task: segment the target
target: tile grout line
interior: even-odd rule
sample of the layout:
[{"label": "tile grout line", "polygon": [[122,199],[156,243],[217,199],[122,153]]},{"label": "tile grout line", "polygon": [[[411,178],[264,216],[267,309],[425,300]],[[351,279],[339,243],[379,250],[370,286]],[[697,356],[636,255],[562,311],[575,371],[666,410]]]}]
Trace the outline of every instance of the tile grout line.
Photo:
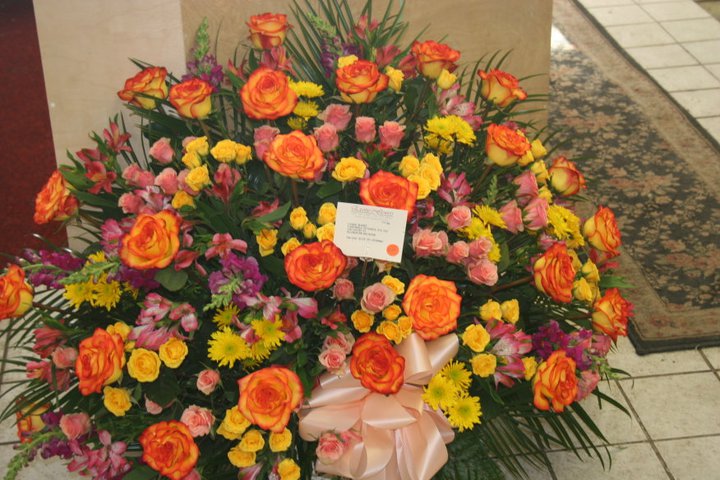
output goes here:
[{"label": "tile grout line", "polygon": [[685,375],[703,373],[709,373],[715,370],[711,365],[708,369],[700,370],[683,371],[679,372],[673,372],[658,374],[652,374],[632,376],[627,377],[618,379],[615,381],[622,382],[626,382],[641,379],[653,378]]},{"label": "tile grout line", "polygon": [[705,354],[702,348],[697,351],[699,351],[701,356],[711,369],[715,376],[720,380],[720,373],[714,367],[707,356]]},{"label": "tile grout line", "polygon": [[5,337],[5,342],[3,346],[3,349],[2,356],[0,359],[0,384],[1,386],[2,382],[6,368],[6,361],[9,350],[9,339]]},{"label": "tile grout line", "polygon": [[628,407],[633,414],[646,437],[650,445],[668,476],[670,480],[676,480],[652,438],[650,437],[649,433],[636,410],[632,404],[628,395],[627,395],[619,381],[615,382],[626,402]]}]

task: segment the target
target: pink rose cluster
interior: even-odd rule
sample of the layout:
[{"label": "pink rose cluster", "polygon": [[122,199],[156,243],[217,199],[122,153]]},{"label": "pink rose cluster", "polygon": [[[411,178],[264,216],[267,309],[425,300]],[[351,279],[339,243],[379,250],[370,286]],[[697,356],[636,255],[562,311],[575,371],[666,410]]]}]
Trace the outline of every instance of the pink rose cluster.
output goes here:
[{"label": "pink rose cluster", "polygon": [[348,450],[356,443],[362,440],[361,436],[355,432],[349,430],[338,433],[332,432],[326,432],[322,434],[318,440],[318,444],[316,451],[318,461],[324,464],[331,464],[337,462],[347,450]]},{"label": "pink rose cluster", "polygon": [[450,263],[465,266],[468,277],[473,283],[490,286],[495,285],[498,279],[497,265],[487,257],[492,248],[492,244],[490,240],[484,237],[479,237],[471,242],[459,241],[454,243],[450,246],[445,259]]},{"label": "pink rose cluster", "polygon": [[344,374],[347,368],[347,356],[351,353],[355,340],[351,334],[347,333],[338,333],[337,336],[327,336],[324,341],[321,351],[318,358],[320,362],[331,374],[340,375]]},{"label": "pink rose cluster", "polygon": [[42,380],[50,385],[51,389],[58,391],[64,391],[69,387],[71,369],[74,367],[78,352],[75,348],[64,346],[64,337],[61,331],[48,327],[42,327],[33,331],[36,341],[33,350],[42,358],[37,361],[30,361],[25,365],[27,378]]}]

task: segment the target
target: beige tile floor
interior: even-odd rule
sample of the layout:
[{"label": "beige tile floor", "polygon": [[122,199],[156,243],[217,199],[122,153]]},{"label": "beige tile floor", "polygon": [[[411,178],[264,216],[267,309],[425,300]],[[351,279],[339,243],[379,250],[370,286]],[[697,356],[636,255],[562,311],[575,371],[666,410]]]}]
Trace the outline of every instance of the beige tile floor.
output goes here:
[{"label": "beige tile floor", "polygon": [[666,0],[579,0],[593,17],[602,25],[621,47],[705,129],[715,140],[720,141],[720,1]]}]

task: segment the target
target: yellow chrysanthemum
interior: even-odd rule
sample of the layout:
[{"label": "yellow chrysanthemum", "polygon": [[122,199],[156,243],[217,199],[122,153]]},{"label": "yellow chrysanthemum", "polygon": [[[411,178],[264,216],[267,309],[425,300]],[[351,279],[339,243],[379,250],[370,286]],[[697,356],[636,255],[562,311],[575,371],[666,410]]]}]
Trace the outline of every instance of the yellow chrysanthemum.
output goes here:
[{"label": "yellow chrysanthemum", "polygon": [[235,362],[246,359],[251,357],[252,353],[246,341],[240,335],[236,334],[227,327],[222,328],[224,329],[212,333],[211,338],[208,343],[208,357],[212,360],[218,363],[219,367],[226,366],[233,368]]},{"label": "yellow chrysanthemum", "polygon": [[213,318],[213,322],[214,322],[220,327],[228,327],[233,324],[237,317],[239,310],[237,306],[233,304],[229,304],[229,305],[221,309],[219,309]]},{"label": "yellow chrysanthemum", "polygon": [[308,101],[299,101],[292,113],[306,120],[310,118],[316,117],[319,113],[319,108],[317,103]]},{"label": "yellow chrysanthemum", "polygon": [[472,211],[486,224],[495,226],[501,228],[507,228],[507,226],[501,215],[498,211],[491,207],[486,205],[477,205]]},{"label": "yellow chrysanthemum", "polygon": [[470,221],[470,225],[459,230],[461,234],[470,240],[474,240],[480,237],[491,237],[490,227],[486,224],[479,218],[475,216],[473,216]]},{"label": "yellow chrysanthemum", "polygon": [[309,98],[313,98],[320,97],[324,95],[324,91],[322,86],[308,81],[303,81],[293,82],[291,81],[289,85],[290,89],[294,91],[298,96]]},{"label": "yellow chrysanthemum", "polygon": [[307,125],[307,120],[301,117],[295,116],[291,117],[287,120],[287,122],[289,127],[294,130],[303,130]]},{"label": "yellow chrysanthemum", "polygon": [[253,361],[258,362],[267,359],[270,355],[271,351],[265,343],[261,341],[259,341],[250,345],[250,354]]},{"label": "yellow chrysanthemum", "polygon": [[480,423],[481,411],[480,398],[472,396],[464,396],[456,399],[449,407],[447,411],[450,424],[461,431],[473,428],[473,425]]},{"label": "yellow chrysanthemum", "polygon": [[277,317],[276,321],[270,321],[263,318],[261,319],[252,321],[251,325],[255,333],[261,340],[264,345],[269,349],[277,348],[282,342],[286,334],[281,329],[282,323]]},{"label": "yellow chrysanthemum", "polygon": [[471,382],[471,372],[465,368],[465,364],[457,361],[450,361],[442,368],[439,374],[451,382],[456,389],[464,391],[467,390]]},{"label": "yellow chrysanthemum", "polygon": [[548,225],[547,230],[549,234],[560,240],[566,240],[568,247],[575,248],[582,246],[585,244],[581,231],[580,219],[576,215],[566,208],[556,205],[551,205],[548,209]]},{"label": "yellow chrysanthemum", "polygon": [[108,281],[105,273],[97,282],[92,284],[92,297],[90,300],[91,305],[95,307],[105,307],[108,311],[115,307],[121,298],[122,291],[121,284],[116,281]]},{"label": "yellow chrysanthemum", "polygon": [[450,380],[441,375],[435,375],[428,384],[428,385],[423,388],[424,392],[422,397],[424,402],[428,404],[432,409],[436,409],[440,408],[445,409],[455,401],[457,397],[457,390]]},{"label": "yellow chrysanthemum", "polygon": [[102,263],[107,261],[105,253],[103,251],[99,251],[89,255],[87,260],[86,265],[92,263]]},{"label": "yellow chrysanthemum", "polygon": [[82,283],[74,283],[65,285],[64,297],[70,302],[75,309],[79,308],[83,302],[89,302],[92,300],[93,292],[93,284],[90,282],[84,282]]},{"label": "yellow chrysanthemum", "polygon": [[470,145],[474,144],[476,140],[476,136],[472,128],[469,123],[464,120],[460,117],[455,115],[450,115],[449,118],[452,123],[455,134],[456,141],[463,144]]}]

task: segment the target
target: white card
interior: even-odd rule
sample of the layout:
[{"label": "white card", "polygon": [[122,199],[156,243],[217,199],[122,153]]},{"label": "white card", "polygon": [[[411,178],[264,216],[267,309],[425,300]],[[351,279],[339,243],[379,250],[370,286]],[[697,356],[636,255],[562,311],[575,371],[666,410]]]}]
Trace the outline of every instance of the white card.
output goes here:
[{"label": "white card", "polygon": [[334,241],[335,245],[342,250],[346,256],[370,258],[398,263],[401,261],[407,221],[407,211],[403,210],[357,204],[338,202],[337,207]]}]

